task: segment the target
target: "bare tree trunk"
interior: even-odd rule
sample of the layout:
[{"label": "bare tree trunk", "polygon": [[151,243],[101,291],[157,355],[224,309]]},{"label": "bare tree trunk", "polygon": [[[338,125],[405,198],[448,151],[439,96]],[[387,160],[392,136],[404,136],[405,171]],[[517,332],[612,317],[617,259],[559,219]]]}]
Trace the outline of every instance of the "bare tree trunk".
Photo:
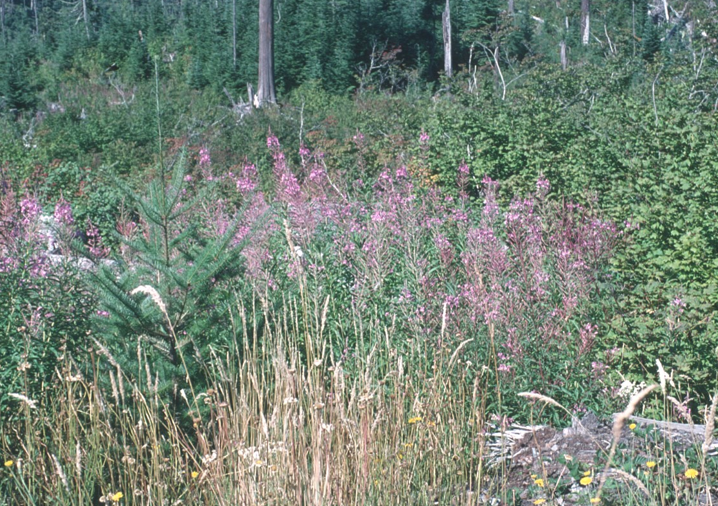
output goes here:
[{"label": "bare tree trunk", "polygon": [[450,0],[446,0],[446,5],[442,17],[443,36],[444,48],[444,70],[447,77],[452,77],[452,57],[451,34],[450,5]]},{"label": "bare tree trunk", "polygon": [[37,4],[38,0],[32,0],[31,3],[31,8],[33,12],[34,16],[35,26],[35,31],[36,37],[39,37],[39,26],[38,15]]},{"label": "bare tree trunk", "polygon": [[566,48],[566,42],[561,40],[560,45],[560,58],[561,62],[562,70],[566,71],[567,69],[568,64]]},{"label": "bare tree trunk", "polygon": [[513,16],[515,13],[515,11],[514,0],[508,0],[508,6],[507,11],[508,9],[508,14]]},{"label": "bare tree trunk", "polygon": [[6,0],[0,0],[0,27],[2,31],[2,37],[3,39],[2,41],[4,44],[5,40],[5,10]]},{"label": "bare tree trunk", "polygon": [[232,34],[233,40],[232,38],[233,46],[233,68],[236,68],[237,58],[237,46],[236,42],[237,42],[236,38],[237,34],[236,13],[236,0],[232,0]]},{"label": "bare tree trunk", "polygon": [[258,107],[261,107],[268,103],[272,104],[276,103],[276,96],[274,78],[273,35],[273,0],[260,0],[259,5],[259,57],[258,80],[258,88],[257,97]]},{"label": "bare tree trunk", "polygon": [[88,40],[90,39],[89,26],[89,20],[87,6],[87,0],[82,0],[83,18],[84,24],[85,26],[86,36]]},{"label": "bare tree trunk", "polygon": [[505,100],[506,95],[507,87],[503,74],[500,67],[499,52],[499,46],[497,46],[493,52],[493,56],[495,65],[501,82],[502,88],[502,100]]},{"label": "bare tree trunk", "polygon": [[588,45],[590,36],[590,0],[581,0],[581,25],[582,41],[583,45]]}]

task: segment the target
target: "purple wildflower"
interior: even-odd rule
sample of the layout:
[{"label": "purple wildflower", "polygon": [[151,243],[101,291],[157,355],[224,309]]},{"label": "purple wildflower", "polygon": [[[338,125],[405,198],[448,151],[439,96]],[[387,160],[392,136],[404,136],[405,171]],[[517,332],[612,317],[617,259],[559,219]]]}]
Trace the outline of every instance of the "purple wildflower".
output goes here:
[{"label": "purple wildflower", "polygon": [[199,152],[200,156],[199,161],[200,167],[205,168],[210,166],[211,164],[211,158],[209,152],[209,151],[206,147],[202,147]]},{"label": "purple wildflower", "polygon": [[28,224],[34,221],[36,217],[40,214],[42,209],[37,200],[33,197],[26,197],[20,201],[21,214],[22,214],[24,223]]},{"label": "purple wildflower", "polygon": [[88,219],[86,234],[88,241],[88,249],[92,255],[98,258],[103,258],[109,255],[110,250],[104,244],[98,228]]},{"label": "purple wildflower", "polygon": [[71,206],[62,196],[56,204],[54,214],[54,218],[57,223],[63,224],[68,226],[74,224],[74,219]]},{"label": "purple wildflower", "polygon": [[548,180],[541,175],[540,175],[536,182],[536,186],[538,195],[543,196],[547,194],[550,189],[550,184]]}]

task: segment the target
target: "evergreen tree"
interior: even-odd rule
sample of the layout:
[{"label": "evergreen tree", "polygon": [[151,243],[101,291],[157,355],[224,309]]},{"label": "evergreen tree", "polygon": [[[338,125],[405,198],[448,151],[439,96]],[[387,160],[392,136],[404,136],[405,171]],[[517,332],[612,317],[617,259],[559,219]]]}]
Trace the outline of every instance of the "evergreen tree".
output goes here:
[{"label": "evergreen tree", "polygon": [[19,37],[5,53],[0,53],[0,108],[11,111],[15,113],[31,109],[35,106],[37,99],[36,94],[37,90],[31,79],[29,65],[35,58],[35,47],[27,35]]},{"label": "evergreen tree", "polygon": [[648,61],[652,61],[661,48],[661,31],[659,26],[653,22],[653,20],[649,17],[646,18],[643,30],[642,43],[642,57]]},{"label": "evergreen tree", "polygon": [[237,283],[243,271],[242,242],[237,243],[238,218],[229,223],[223,233],[212,237],[203,232],[194,207],[200,196],[187,201],[184,164],[182,159],[175,166],[169,183],[162,174],[150,184],[146,195],[139,195],[118,181],[139,219],[140,231],[132,237],[117,235],[126,253],[115,257],[115,266],[103,265],[90,279],[99,294],[101,312],[97,322],[103,336],[107,336],[106,346],[126,371],[137,371],[137,346],[143,346],[161,380],[160,390],[177,392],[187,378],[192,377],[195,385],[201,384],[210,345],[217,349],[232,345],[232,336],[226,324],[229,308],[233,302],[231,282]]}]

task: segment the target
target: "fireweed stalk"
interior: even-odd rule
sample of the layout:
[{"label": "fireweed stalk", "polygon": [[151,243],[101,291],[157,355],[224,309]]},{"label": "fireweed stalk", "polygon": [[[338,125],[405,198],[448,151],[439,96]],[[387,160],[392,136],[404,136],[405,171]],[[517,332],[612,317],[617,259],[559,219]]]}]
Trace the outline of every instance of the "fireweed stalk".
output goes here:
[{"label": "fireweed stalk", "polygon": [[[300,271],[307,273],[317,290],[333,293],[333,303],[349,314],[364,314],[391,324],[399,331],[394,340],[402,347],[402,337],[433,340],[437,349],[450,345],[438,337],[446,307],[446,333],[454,343],[477,337],[465,353],[479,357],[494,354],[499,374],[510,384],[521,380],[516,373],[526,367],[537,371],[539,383],[533,387],[548,388],[566,381],[555,376],[556,370],[589,356],[595,343],[597,329],[592,321],[591,304],[596,285],[620,236],[615,227],[591,209],[575,203],[556,202],[547,197],[551,183],[541,176],[533,194],[514,199],[505,210],[497,203],[499,183],[486,177],[483,181],[483,206],[470,205],[467,194],[468,170],[463,163],[457,169],[458,194],[421,184],[403,165],[394,170],[386,167],[373,182],[357,180],[337,188],[330,180],[322,156],[302,146],[300,177],[292,171],[276,137],[267,139],[274,160],[275,198],[287,219],[294,246],[302,254],[266,253],[266,258],[283,258],[277,269],[263,274],[272,286],[290,286]],[[497,338],[493,353],[487,346],[489,328]],[[345,339],[345,352],[358,344],[350,336]],[[267,262],[255,261],[255,276]],[[245,185],[239,178],[237,188]]]}]

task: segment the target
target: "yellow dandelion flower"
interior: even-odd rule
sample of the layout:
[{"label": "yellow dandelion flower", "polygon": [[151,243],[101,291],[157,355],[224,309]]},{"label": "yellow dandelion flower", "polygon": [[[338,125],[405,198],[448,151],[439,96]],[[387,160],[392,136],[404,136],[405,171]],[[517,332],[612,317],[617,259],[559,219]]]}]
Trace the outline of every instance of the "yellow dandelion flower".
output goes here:
[{"label": "yellow dandelion flower", "polygon": [[657,463],[654,461],[648,461],[647,463],[646,461],[646,466],[650,469],[656,467]]},{"label": "yellow dandelion flower", "polygon": [[428,421],[426,425],[429,427],[435,427],[436,425],[436,423],[432,421]]},{"label": "yellow dandelion flower", "polygon": [[540,498],[533,501],[534,506],[535,505],[537,505],[544,504],[546,501],[546,499],[542,498]]},{"label": "yellow dandelion flower", "polygon": [[530,477],[535,480],[538,476],[539,475],[533,474],[531,474]]},{"label": "yellow dandelion flower", "polygon": [[118,492],[110,496],[111,500],[114,502],[119,502],[124,496],[125,495],[121,492]]},{"label": "yellow dandelion flower", "polygon": [[590,499],[590,503],[593,504],[597,504],[601,502],[601,499],[598,497],[594,497]]},{"label": "yellow dandelion flower", "polygon": [[14,463],[14,461],[12,460],[7,460],[4,462],[4,466],[7,467],[12,467]]},{"label": "yellow dandelion flower", "polygon": [[534,482],[538,487],[543,488],[545,485],[544,480],[541,478],[537,478],[539,479],[535,479]]},{"label": "yellow dandelion flower", "polygon": [[196,479],[199,475],[199,472],[196,471],[192,471],[191,473],[191,477],[192,479]]},{"label": "yellow dandelion flower", "polygon": [[631,430],[635,430],[637,426],[635,423],[631,423],[629,426],[630,431]]},{"label": "yellow dandelion flower", "polygon": [[686,478],[690,479],[694,479],[698,477],[699,473],[696,469],[690,468],[684,472]]},{"label": "yellow dandelion flower", "polygon": [[583,471],[582,476],[587,477],[585,476],[589,476],[591,475],[591,471],[589,470],[584,472]]},{"label": "yellow dandelion flower", "polygon": [[415,424],[422,421],[422,418],[419,416],[416,416],[408,419],[408,424]]},{"label": "yellow dandelion flower", "polygon": [[593,481],[593,479],[589,476],[585,476],[581,478],[579,482],[581,486],[586,486],[590,485]]}]

